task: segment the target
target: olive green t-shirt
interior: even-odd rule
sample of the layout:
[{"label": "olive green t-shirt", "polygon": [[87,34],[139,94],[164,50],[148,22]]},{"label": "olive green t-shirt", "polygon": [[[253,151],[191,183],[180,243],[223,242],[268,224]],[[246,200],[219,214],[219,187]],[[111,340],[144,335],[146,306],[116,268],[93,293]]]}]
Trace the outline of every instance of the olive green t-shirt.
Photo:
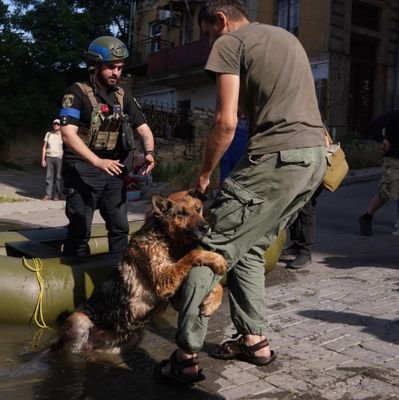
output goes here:
[{"label": "olive green t-shirt", "polygon": [[240,75],[240,107],[247,116],[250,124],[250,130],[248,152],[255,155],[274,152],[289,149],[320,146],[325,146],[325,136],[316,96],[314,83],[308,58],[302,46],[295,36],[281,28],[255,22],[244,26],[235,31],[221,36],[214,43],[204,70],[213,73]]}]

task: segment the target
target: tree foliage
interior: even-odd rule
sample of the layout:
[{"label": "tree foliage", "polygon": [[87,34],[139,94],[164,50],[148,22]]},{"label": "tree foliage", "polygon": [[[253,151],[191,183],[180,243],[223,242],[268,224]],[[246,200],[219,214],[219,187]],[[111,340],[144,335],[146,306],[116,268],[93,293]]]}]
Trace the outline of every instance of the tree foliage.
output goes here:
[{"label": "tree foliage", "polygon": [[83,67],[85,51],[92,39],[102,35],[116,35],[127,43],[130,4],[130,0],[15,0],[6,2],[0,0],[0,141],[11,137],[16,129],[30,129],[36,131],[41,135],[50,122],[58,113],[61,97],[66,86],[86,75]]}]

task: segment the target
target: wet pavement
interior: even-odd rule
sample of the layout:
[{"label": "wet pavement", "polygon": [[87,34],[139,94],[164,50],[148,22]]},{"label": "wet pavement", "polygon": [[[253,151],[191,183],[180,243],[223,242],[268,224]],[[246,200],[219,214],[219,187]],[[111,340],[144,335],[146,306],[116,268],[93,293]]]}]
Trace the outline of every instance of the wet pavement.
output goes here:
[{"label": "wet pavement", "polygon": [[[135,399],[139,400],[172,399],[212,399],[365,400],[399,399],[399,237],[391,234],[396,217],[396,204],[388,204],[377,213],[374,225],[374,237],[360,237],[357,219],[364,211],[377,186],[374,174],[360,173],[334,193],[324,193],[319,197],[317,209],[317,240],[313,248],[313,262],[311,266],[298,271],[289,271],[281,263],[267,277],[265,296],[267,311],[265,315],[269,341],[279,358],[267,367],[257,367],[243,362],[214,360],[207,354],[217,344],[235,333],[229,317],[227,296],[222,307],[211,320],[206,344],[200,355],[200,362],[207,379],[190,389],[155,384],[152,378],[152,371],[155,364],[168,356],[174,349],[176,313],[168,309],[166,314],[158,316],[137,338],[137,349],[126,357],[95,354],[87,360],[43,354],[32,356],[31,347],[35,344],[43,350],[53,333],[46,332],[38,339],[38,331],[32,327],[0,326],[0,346],[2,354],[0,365],[0,399]],[[62,208],[23,212],[32,199],[22,207],[4,212],[4,203],[0,205],[0,219],[5,218],[16,223],[38,223],[37,213],[46,212],[45,226],[62,222]],[[148,200],[132,203],[130,219],[146,210]],[[0,170],[0,189],[2,179]]]}]

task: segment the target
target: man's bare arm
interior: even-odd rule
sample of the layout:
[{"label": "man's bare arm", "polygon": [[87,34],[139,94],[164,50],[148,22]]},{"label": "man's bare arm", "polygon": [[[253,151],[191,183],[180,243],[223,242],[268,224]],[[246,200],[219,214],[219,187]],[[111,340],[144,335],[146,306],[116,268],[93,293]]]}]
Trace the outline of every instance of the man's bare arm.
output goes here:
[{"label": "man's bare arm", "polygon": [[203,193],[208,186],[212,173],[217,166],[221,158],[226,151],[233,140],[237,123],[237,118],[239,91],[240,81],[239,76],[230,74],[217,74],[217,98],[215,114],[215,118],[208,137],[199,176],[195,187]]},{"label": "man's bare arm", "polygon": [[147,174],[153,169],[155,165],[154,152],[155,147],[154,138],[152,132],[150,128],[147,124],[143,124],[136,128],[136,131],[140,137],[141,141],[142,141],[143,147],[145,154],[145,158],[146,168],[143,172],[143,176]]}]

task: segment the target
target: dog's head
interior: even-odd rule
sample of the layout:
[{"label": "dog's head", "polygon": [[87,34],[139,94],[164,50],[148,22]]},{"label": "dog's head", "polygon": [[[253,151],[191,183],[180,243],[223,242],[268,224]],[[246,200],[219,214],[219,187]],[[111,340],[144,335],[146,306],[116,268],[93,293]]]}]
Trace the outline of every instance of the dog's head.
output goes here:
[{"label": "dog's head", "polygon": [[206,198],[202,193],[191,190],[189,191],[183,191],[174,193],[165,198],[155,195],[152,198],[152,213],[161,224],[165,232],[171,240],[177,244],[188,245],[193,245],[200,241],[208,232],[210,227],[203,215],[203,205],[202,201]]}]

